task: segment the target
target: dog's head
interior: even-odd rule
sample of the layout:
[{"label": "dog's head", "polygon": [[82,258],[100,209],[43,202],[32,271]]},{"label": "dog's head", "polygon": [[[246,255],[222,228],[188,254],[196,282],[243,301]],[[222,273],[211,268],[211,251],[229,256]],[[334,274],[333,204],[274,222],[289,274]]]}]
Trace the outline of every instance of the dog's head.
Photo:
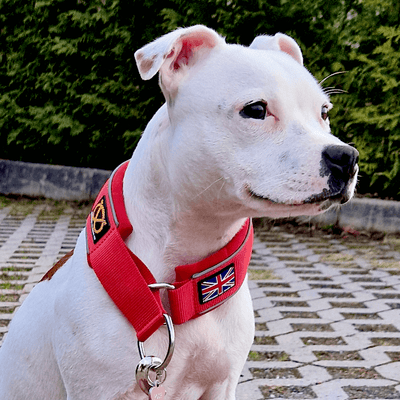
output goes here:
[{"label": "dog's head", "polygon": [[250,47],[228,44],[214,31],[200,25],[189,28],[176,30],[147,45],[134,53],[142,79],[149,79],[159,72],[161,87],[167,101],[171,137],[168,142],[177,149],[175,165],[169,172],[171,177],[177,168],[185,169],[179,176],[181,189],[191,191],[195,197],[208,196],[208,201],[226,199],[232,209],[245,215],[277,217],[318,214],[333,205],[347,202],[353,196],[358,172],[358,152],[330,134],[328,112],[333,107],[328,97],[304,66],[301,50],[293,39],[283,34],[257,37]]}]

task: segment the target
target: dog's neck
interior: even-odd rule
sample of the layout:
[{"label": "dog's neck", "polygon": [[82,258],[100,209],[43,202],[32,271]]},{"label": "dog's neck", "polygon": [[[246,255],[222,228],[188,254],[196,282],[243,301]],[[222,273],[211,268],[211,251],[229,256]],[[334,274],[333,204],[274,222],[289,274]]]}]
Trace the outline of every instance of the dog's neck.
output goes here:
[{"label": "dog's neck", "polygon": [[[199,261],[223,247],[231,240],[245,222],[245,218],[239,218],[233,213],[218,213],[203,196],[195,196],[191,193],[176,189],[175,182],[170,182],[168,160],[175,156],[171,151],[168,141],[170,129],[165,107],[160,109],[148,126],[131,160],[125,175],[123,188],[125,201],[126,211],[133,227],[133,232],[125,243],[149,268],[157,281],[174,281],[174,268],[178,265],[188,264]],[[219,207],[221,211],[226,207]]]}]

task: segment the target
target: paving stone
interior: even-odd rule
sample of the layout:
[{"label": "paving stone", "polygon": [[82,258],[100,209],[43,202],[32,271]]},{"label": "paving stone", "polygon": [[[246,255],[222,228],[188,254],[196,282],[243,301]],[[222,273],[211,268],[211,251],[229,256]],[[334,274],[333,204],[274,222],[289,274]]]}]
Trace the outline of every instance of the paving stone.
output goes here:
[{"label": "paving stone", "polygon": [[[251,268],[261,272],[253,273],[253,277],[271,276],[271,278],[251,280],[249,284],[252,296],[256,320],[255,339],[237,389],[237,400],[294,399],[344,400],[349,399],[400,399],[400,253],[393,238],[383,241],[362,238],[342,237],[312,232],[316,236],[288,233],[278,225],[269,230],[261,230],[256,233]],[[16,310],[29,292],[52,264],[73,248],[85,221],[85,212],[69,208],[55,214],[48,204],[38,202],[27,214],[12,211],[11,207],[0,208],[0,345]]]},{"label": "paving stone", "polygon": [[264,398],[258,386],[259,385],[254,385],[254,381],[250,380],[245,382],[240,382],[237,388],[236,393],[237,399],[244,400],[263,400]]}]

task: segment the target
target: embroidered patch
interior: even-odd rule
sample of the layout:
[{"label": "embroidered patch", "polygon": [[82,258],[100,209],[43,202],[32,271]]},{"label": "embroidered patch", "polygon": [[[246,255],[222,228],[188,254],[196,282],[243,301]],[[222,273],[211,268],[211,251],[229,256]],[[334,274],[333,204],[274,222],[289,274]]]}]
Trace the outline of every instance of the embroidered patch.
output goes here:
[{"label": "embroidered patch", "polygon": [[234,287],[236,283],[235,274],[235,269],[234,264],[231,264],[226,267],[217,273],[202,280],[198,282],[198,286],[199,298],[201,304],[204,304],[208,302],[217,298],[228,291]]},{"label": "embroidered patch", "polygon": [[105,203],[105,197],[104,195],[97,204],[91,213],[91,228],[93,239],[94,245],[107,233],[110,228],[110,226],[107,213],[107,209]]}]

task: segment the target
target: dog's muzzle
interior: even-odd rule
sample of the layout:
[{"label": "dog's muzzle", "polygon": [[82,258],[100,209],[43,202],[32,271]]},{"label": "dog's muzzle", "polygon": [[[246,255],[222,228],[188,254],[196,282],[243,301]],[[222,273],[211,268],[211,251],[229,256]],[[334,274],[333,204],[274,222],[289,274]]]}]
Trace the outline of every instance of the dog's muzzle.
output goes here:
[{"label": "dog's muzzle", "polygon": [[326,147],[325,147],[322,153],[320,175],[323,177],[328,176],[329,193],[326,193],[330,199],[335,199],[342,203],[348,201],[349,194],[347,193],[350,184],[358,171],[358,162],[359,154],[357,150],[350,146],[346,145],[331,145]]}]

